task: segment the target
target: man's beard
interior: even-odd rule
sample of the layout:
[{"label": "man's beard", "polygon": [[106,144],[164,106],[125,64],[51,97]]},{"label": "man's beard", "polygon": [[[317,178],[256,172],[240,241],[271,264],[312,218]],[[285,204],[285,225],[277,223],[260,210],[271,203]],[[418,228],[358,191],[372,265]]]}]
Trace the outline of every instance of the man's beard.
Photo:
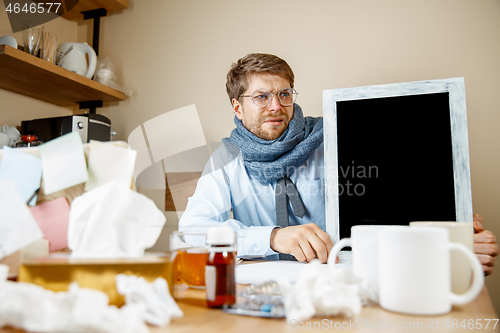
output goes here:
[{"label": "man's beard", "polygon": [[[260,138],[268,141],[277,139],[285,131],[289,124],[290,120],[285,111],[275,114],[264,114],[255,121],[249,124],[242,123],[249,131],[255,135]],[[265,121],[269,119],[279,118],[283,117],[282,126],[269,130],[265,130],[261,127],[265,122]]]}]

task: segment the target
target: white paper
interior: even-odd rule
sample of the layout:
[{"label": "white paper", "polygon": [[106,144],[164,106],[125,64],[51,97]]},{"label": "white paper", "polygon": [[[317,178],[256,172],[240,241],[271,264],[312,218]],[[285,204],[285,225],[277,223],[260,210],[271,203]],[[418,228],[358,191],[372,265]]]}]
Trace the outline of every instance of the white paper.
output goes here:
[{"label": "white paper", "polygon": [[376,291],[367,283],[353,273],[351,267],[341,264],[331,264],[325,265],[320,263],[319,260],[314,260],[303,268],[297,278],[295,283],[285,280],[278,281],[279,286],[285,307],[286,316],[288,321],[302,321],[307,320],[315,316],[322,317],[327,317],[339,315],[349,318],[359,315],[363,305],[367,305],[372,302],[376,303],[378,299]]},{"label": "white paper", "polygon": [[44,193],[49,194],[86,182],[88,178],[86,162],[81,137],[77,132],[72,132],[45,143],[39,147],[42,158]]},{"label": "white paper", "polygon": [[126,305],[133,304],[137,304],[141,303],[145,305],[146,309],[144,315],[144,319],[147,323],[161,327],[169,324],[172,318],[179,318],[183,316],[183,313],[169,292],[168,284],[166,280],[162,278],[158,278],[150,284],[142,277],[131,275],[120,274],[115,277],[117,293],[125,296]]},{"label": "white paper", "polygon": [[83,288],[79,288],[78,283],[72,282],[69,287],[68,291],[54,292],[31,283],[0,281],[0,327],[9,326],[31,332],[46,332],[59,333],[78,332],[113,333],[117,332],[124,333],[145,333],[150,331],[142,319],[146,307],[142,304],[126,304],[119,309],[115,306],[110,306],[107,294],[101,291]]},{"label": "white paper", "polygon": [[145,132],[152,152],[154,163],[163,159],[181,152],[186,151],[201,146],[206,145],[206,141],[199,117],[195,104],[167,112],[144,123]]},{"label": "white paper", "polygon": [[89,191],[111,181],[121,183],[129,187],[132,181],[134,165],[136,160],[137,152],[127,147],[127,148],[117,146],[110,142],[91,141],[88,162],[88,168],[89,178],[85,186],[85,191]]},{"label": "white paper", "polygon": [[[290,261],[271,261],[273,262],[268,262],[245,264],[236,265],[236,283],[241,284],[257,284],[269,281],[278,281],[285,279],[292,283],[296,282],[299,275],[303,268],[308,265],[305,263]],[[325,263],[325,265],[320,266],[326,270],[328,266]],[[346,265],[338,264],[339,268]]]},{"label": "white paper", "polygon": [[[0,182],[10,178],[18,189],[21,195],[26,202],[40,186],[42,173],[42,164],[41,159],[24,152],[8,147],[4,147],[3,154],[0,165]],[[30,201],[30,206],[35,206],[37,199],[37,195]]]},{"label": "white paper", "polygon": [[0,258],[9,255],[22,248],[43,237],[43,234],[24,201],[14,183],[10,179],[0,183],[0,210],[1,214],[0,223]]}]

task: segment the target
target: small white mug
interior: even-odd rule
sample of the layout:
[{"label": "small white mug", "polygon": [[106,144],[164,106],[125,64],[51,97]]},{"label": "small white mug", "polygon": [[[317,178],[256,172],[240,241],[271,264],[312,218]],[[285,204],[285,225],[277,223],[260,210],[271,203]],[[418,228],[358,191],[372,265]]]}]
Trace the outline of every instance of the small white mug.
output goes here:
[{"label": "small white mug", "polygon": [[348,246],[352,248],[352,256],[353,272],[365,281],[378,293],[379,287],[379,232],[384,229],[389,227],[402,228],[409,228],[404,226],[372,225],[358,225],[351,227],[351,234],[350,238],[344,238],[335,244],[330,252],[328,262],[330,264],[334,264],[335,260],[341,249]]},{"label": "small white mug", "polygon": [[[473,224],[468,222],[449,222],[427,221],[416,221],[410,223],[410,227],[439,227],[448,229],[451,242],[462,244],[472,251],[474,250],[474,233]],[[472,269],[468,261],[464,259],[463,254],[455,251],[451,253],[451,273],[452,291],[457,294],[462,294],[469,288],[472,278]]]},{"label": "small white mug", "polygon": [[[464,245],[450,242],[447,229],[426,227],[416,228],[412,227],[398,228],[391,228],[381,230],[379,236],[379,297],[381,307],[391,311],[420,315],[432,315],[443,314],[451,311],[452,304],[462,305],[471,302],[481,291],[484,281],[484,276],[480,262],[471,250],[467,249]],[[474,275],[472,284],[464,294],[458,295],[451,292],[450,255],[450,250],[457,250],[463,253],[472,266]]]}]

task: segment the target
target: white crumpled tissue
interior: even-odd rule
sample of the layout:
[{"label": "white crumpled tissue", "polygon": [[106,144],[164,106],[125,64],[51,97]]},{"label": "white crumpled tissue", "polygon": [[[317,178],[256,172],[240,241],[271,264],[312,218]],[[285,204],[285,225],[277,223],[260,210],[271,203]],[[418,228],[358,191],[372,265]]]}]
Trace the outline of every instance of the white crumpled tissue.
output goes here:
[{"label": "white crumpled tissue", "polygon": [[160,211],[152,200],[143,195],[132,190],[125,185],[115,182],[109,182],[90,191],[74,199],[71,205],[68,233],[68,247],[72,250],[71,257],[76,258],[102,258],[139,257],[143,256],[144,250],[153,246],[156,242],[161,232],[166,219],[164,213]]},{"label": "white crumpled tissue", "polygon": [[113,333],[117,332],[124,333],[145,333],[150,331],[143,319],[146,310],[145,303],[133,303],[122,306],[119,310],[116,306],[110,306],[107,294],[101,291],[79,287],[77,282],[71,283],[67,292],[54,292],[33,284],[27,283],[6,281],[5,277],[0,282],[0,327],[8,326],[29,331],[58,333],[85,332]]},{"label": "white crumpled tissue", "polygon": [[350,318],[360,314],[363,305],[368,305],[370,301],[374,302],[378,302],[378,297],[376,291],[360,278],[353,273],[351,267],[336,267],[332,264],[326,265],[321,264],[319,260],[313,260],[302,269],[295,284],[291,283],[287,280],[278,281],[285,308],[286,317],[289,322],[293,320],[301,321],[309,319],[315,316],[326,316],[343,315]]},{"label": "white crumpled tissue", "polygon": [[169,324],[171,319],[175,317],[179,318],[183,316],[183,312],[178,306],[170,294],[167,282],[162,278],[157,278],[154,282],[149,283],[142,277],[138,277],[134,275],[128,275],[120,274],[115,277],[116,282],[116,286],[118,293],[125,296],[126,304],[146,304],[146,309],[144,316],[144,320],[150,324],[162,327]]}]

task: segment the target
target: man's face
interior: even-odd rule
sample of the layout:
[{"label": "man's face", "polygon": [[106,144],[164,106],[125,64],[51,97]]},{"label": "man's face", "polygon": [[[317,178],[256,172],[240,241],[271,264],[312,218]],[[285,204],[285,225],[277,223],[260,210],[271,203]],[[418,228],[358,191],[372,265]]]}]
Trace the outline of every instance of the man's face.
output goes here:
[{"label": "man's face", "polygon": [[[258,137],[267,140],[273,140],[277,138],[284,132],[293,116],[293,105],[285,107],[281,105],[277,95],[273,93],[271,102],[266,107],[260,107],[255,104],[251,97],[241,97],[241,103],[235,99],[232,100],[234,112],[248,130]],[[242,95],[251,95],[256,89],[264,89],[275,93],[284,88],[290,88],[290,83],[282,76],[265,73],[252,75],[248,78],[249,82],[247,90]]]}]

